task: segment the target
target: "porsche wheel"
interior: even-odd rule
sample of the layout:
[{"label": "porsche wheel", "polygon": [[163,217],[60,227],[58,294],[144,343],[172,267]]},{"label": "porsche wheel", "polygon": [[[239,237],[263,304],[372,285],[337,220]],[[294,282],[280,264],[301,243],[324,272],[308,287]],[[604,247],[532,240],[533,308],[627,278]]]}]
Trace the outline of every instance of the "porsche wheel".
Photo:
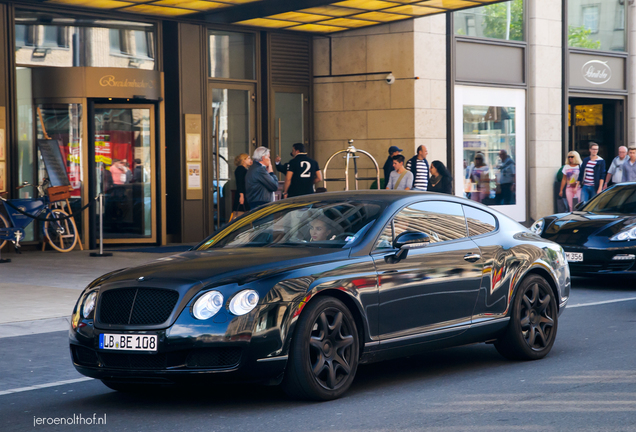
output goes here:
[{"label": "porsche wheel", "polygon": [[516,360],[536,360],[545,357],[550,351],[556,338],[558,323],[558,315],[557,306],[554,294],[548,282],[543,278],[537,275],[532,275],[524,280],[519,288],[514,301],[511,319],[503,337],[494,344],[500,354],[509,359]]},{"label": "porsche wheel", "polygon": [[290,355],[283,383],[284,390],[292,397],[320,401],[336,399],[346,392],[354,379],[358,364],[359,354],[358,334],[354,318],[345,305],[339,300],[329,297],[323,297],[310,302],[300,317],[290,349]]}]

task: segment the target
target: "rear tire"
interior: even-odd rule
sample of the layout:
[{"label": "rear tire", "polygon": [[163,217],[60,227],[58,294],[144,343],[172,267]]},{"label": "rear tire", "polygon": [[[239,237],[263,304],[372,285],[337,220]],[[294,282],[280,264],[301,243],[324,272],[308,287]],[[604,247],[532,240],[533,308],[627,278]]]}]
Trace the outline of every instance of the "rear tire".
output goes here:
[{"label": "rear tire", "polygon": [[330,297],[321,297],[309,303],[301,315],[291,343],[289,359],[282,386],[286,393],[293,398],[321,401],[332,400],[341,396],[347,391],[354,379],[359,359],[359,342],[357,328],[352,314],[340,300]]},{"label": "rear tire", "polygon": [[503,337],[494,344],[499,353],[510,360],[535,360],[543,358],[550,352],[556,337],[558,325],[558,316],[557,305],[554,293],[546,280],[539,275],[531,275],[524,279],[519,287],[513,303],[513,307],[510,321]]},{"label": "rear tire", "polygon": [[[9,228],[10,226],[6,218],[1,214],[0,215],[0,228]],[[8,240],[0,240],[0,250],[7,244]]]}]

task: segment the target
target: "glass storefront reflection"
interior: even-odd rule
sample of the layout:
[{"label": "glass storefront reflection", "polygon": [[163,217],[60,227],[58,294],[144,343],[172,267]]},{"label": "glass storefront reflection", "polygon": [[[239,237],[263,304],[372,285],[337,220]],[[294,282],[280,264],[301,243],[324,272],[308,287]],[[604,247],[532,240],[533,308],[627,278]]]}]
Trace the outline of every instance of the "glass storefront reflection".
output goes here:
[{"label": "glass storefront reflection", "polygon": [[[35,106],[37,125],[37,139],[44,139],[47,135],[58,143],[62,155],[66,163],[66,169],[70,183],[72,187],[70,203],[75,217],[76,226],[82,226],[83,213],[77,213],[81,206],[81,198],[83,182],[82,171],[82,127],[83,107],[80,103],[63,104],[40,104]],[[38,183],[48,176],[43,160],[38,157]],[[33,194],[34,189],[29,188]]]},{"label": "glass storefront reflection", "polygon": [[463,105],[463,136],[464,196],[469,199],[489,205],[516,205],[516,164],[515,107],[483,106]]},{"label": "glass storefront reflection", "polygon": [[610,0],[596,0],[592,2],[585,0],[568,0],[567,4],[568,18],[568,46],[575,48],[595,49],[607,51],[626,51],[625,25],[626,18],[624,1]]},{"label": "glass storefront reflection", "polygon": [[153,150],[151,127],[152,108],[104,107],[95,107],[95,160],[97,192],[104,191],[104,235],[106,239],[153,238]]},{"label": "glass storefront reflection", "polygon": [[150,69],[155,69],[155,25],[147,23],[111,20],[87,19],[89,18],[63,16],[35,11],[17,9],[16,13],[15,38],[15,52],[16,64],[21,65],[53,66],[58,67],[108,67]]},{"label": "glass storefront reflection", "polygon": [[518,41],[524,41],[524,5],[523,0],[513,0],[505,2],[473,8],[470,8],[454,13],[454,33],[458,36],[469,36]]}]

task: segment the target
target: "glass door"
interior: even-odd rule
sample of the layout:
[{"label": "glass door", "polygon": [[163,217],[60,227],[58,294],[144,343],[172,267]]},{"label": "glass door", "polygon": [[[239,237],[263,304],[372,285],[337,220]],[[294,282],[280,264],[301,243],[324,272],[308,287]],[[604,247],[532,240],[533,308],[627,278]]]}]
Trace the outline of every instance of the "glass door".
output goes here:
[{"label": "glass door", "polygon": [[94,114],[94,165],[95,173],[94,196],[102,191],[104,195],[104,243],[156,243],[155,159],[154,105],[95,105]]},{"label": "glass door", "polygon": [[236,157],[243,153],[251,155],[256,147],[256,125],[255,86],[251,84],[245,84],[227,85],[214,83],[210,85],[209,98],[211,133],[210,142],[212,151],[208,153],[211,177],[208,201],[213,203],[213,213],[210,219],[211,230],[213,231],[229,221],[233,206],[238,199],[236,191],[235,166],[234,161]]},{"label": "glass door", "polygon": [[[291,153],[293,144],[298,143],[309,144],[308,135],[309,126],[308,99],[308,90],[299,88],[275,88],[273,101],[274,105],[273,110],[274,115],[273,118],[274,124],[272,128],[274,136],[272,153],[275,159],[279,155],[281,158],[281,163],[287,163],[291,157]],[[284,181],[284,176],[278,173],[280,179]]]}]

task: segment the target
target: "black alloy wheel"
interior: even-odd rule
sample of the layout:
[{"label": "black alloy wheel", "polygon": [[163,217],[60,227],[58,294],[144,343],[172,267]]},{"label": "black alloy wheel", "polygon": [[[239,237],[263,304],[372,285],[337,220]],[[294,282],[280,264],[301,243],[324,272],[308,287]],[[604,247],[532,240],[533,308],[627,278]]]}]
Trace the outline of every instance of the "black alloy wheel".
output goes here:
[{"label": "black alloy wheel", "polygon": [[290,349],[290,356],[283,386],[286,392],[293,397],[314,400],[330,400],[340,397],[350,386],[355,376],[359,357],[359,343],[357,329],[354,319],[347,307],[339,300],[329,297],[321,297],[309,303],[300,317]]},{"label": "black alloy wheel", "polygon": [[555,341],[558,324],[558,311],[555,296],[549,284],[541,277],[537,275],[531,275],[524,280],[520,286],[515,297],[510,323],[503,338],[495,343],[495,347],[504,357],[515,360],[534,360],[542,358],[549,353]]}]

